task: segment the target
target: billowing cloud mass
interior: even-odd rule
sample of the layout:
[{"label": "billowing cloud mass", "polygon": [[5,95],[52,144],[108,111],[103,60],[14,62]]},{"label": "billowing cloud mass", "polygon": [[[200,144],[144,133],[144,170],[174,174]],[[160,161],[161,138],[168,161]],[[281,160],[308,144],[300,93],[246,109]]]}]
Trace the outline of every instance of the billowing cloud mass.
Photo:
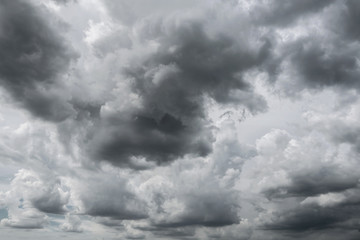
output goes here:
[{"label": "billowing cloud mass", "polygon": [[141,43],[147,45],[146,41],[152,41],[152,45],[156,45],[150,52],[131,57],[128,64],[122,67],[124,77],[129,78],[131,82],[131,89],[137,96],[140,102],[138,107],[125,114],[121,111],[114,112],[102,119],[99,128],[94,134],[94,153],[96,158],[110,161],[117,165],[128,162],[130,157],[141,157],[161,163],[181,157],[189,153],[205,156],[211,152],[212,135],[209,130],[209,124],[205,114],[205,101],[212,99],[222,104],[242,104],[255,114],[266,109],[266,104],[262,97],[254,93],[251,84],[243,80],[243,74],[248,70],[263,63],[268,54],[269,42],[261,41],[253,46],[246,37],[242,45],[223,33],[207,33],[205,29],[208,19],[183,19],[171,18],[150,20],[137,28]]},{"label": "billowing cloud mass", "polygon": [[0,2],[0,235],[10,239],[220,239],[239,240],[294,239],[360,239],[360,182],[358,166],[360,153],[359,120],[360,39],[358,25],[360,13],[360,2],[353,0],[286,1],[210,0],[148,0],[120,1],[102,0],[5,0]]},{"label": "billowing cloud mass", "polygon": [[76,56],[72,49],[67,46],[59,33],[54,28],[57,26],[51,26],[47,23],[45,14],[39,9],[35,8],[25,1],[2,1],[1,6],[1,25],[0,48],[2,58],[0,64],[1,84],[7,92],[12,96],[14,100],[27,109],[34,115],[50,121],[60,121],[71,115],[72,109],[66,98],[66,90],[62,90],[61,75],[65,73],[70,63]]}]

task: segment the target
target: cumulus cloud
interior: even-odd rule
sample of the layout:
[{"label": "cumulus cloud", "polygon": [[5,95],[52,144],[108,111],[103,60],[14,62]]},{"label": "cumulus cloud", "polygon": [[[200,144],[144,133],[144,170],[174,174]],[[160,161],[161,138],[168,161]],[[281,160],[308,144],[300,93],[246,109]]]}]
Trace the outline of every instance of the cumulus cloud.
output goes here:
[{"label": "cumulus cloud", "polygon": [[[271,80],[276,81],[280,86],[280,91],[284,92],[289,96],[300,95],[299,93],[309,90],[315,90],[320,91],[326,88],[351,89],[358,89],[359,87],[356,80],[359,75],[359,65],[357,55],[359,48],[357,39],[351,35],[356,34],[356,30],[350,26],[356,21],[354,17],[358,5],[353,1],[348,1],[341,3],[334,1],[296,1],[279,6],[275,4],[271,7],[265,8],[269,13],[274,15],[259,14],[259,18],[266,23],[275,24],[277,20],[280,24],[285,24],[284,28],[274,28],[276,33],[275,38],[276,46],[273,51],[272,62],[276,71],[268,72]],[[301,17],[302,21],[296,24],[292,22]],[[304,24],[309,25],[309,28],[304,28]],[[293,23],[290,28],[287,24]],[[307,16],[308,13],[312,13],[311,15]]]},{"label": "cumulus cloud", "polygon": [[66,217],[66,221],[65,223],[61,225],[61,229],[66,232],[79,232],[79,233],[83,231],[83,229],[81,227],[81,221],[80,217],[79,217],[75,215],[67,214]]},{"label": "cumulus cloud", "polygon": [[135,193],[128,189],[127,182],[125,179],[120,179],[113,175],[106,176],[100,175],[101,178],[93,178],[89,176],[86,184],[80,183],[74,185],[73,188],[74,193],[79,196],[81,203],[80,213],[93,216],[106,217],[117,220],[132,219],[143,219],[148,217],[146,205]]},{"label": "cumulus cloud", "polygon": [[132,2],[100,0],[84,1],[57,0],[47,1],[4,0],[0,4],[0,177],[0,228],[3,234],[20,240],[23,236],[22,228],[33,238],[44,232],[43,238],[96,239],[235,239],[239,240],[274,239],[358,239],[360,197],[358,162],[360,152],[359,123],[359,32],[357,28],[359,4],[356,0],[283,1],[191,1],[137,0]]},{"label": "cumulus cloud", "polygon": [[59,214],[66,211],[65,205],[68,203],[69,193],[61,189],[61,184],[58,180],[51,177],[46,179],[41,179],[39,175],[34,172],[29,170],[21,169],[15,176],[11,183],[11,190],[3,193],[5,204],[7,207],[8,217],[1,220],[2,225],[18,228],[41,228],[48,223],[48,217],[43,213],[50,213]]},{"label": "cumulus cloud", "polygon": [[2,58],[0,65],[0,83],[13,98],[18,103],[30,111],[34,115],[50,121],[60,121],[71,115],[73,110],[68,102],[65,92],[58,92],[62,85],[60,79],[62,74],[68,68],[69,64],[76,56],[73,50],[67,46],[56,31],[50,25],[46,23],[44,14],[29,3],[25,1],[3,1],[1,4],[1,29],[0,46]]},{"label": "cumulus cloud", "polygon": [[[255,157],[255,162],[247,164],[244,177],[252,179],[259,184],[253,191],[258,192],[275,204],[270,211],[267,201],[259,204],[263,207],[258,218],[259,224],[262,228],[269,230],[278,230],[298,232],[312,231],[322,229],[358,229],[349,219],[355,221],[360,217],[350,209],[358,209],[358,203],[355,196],[358,191],[359,181],[357,171],[352,170],[358,154],[351,146],[344,144],[339,145],[331,140],[333,136],[331,131],[322,131],[322,123],[313,129],[311,133],[302,139],[294,139],[286,132],[279,130],[274,130],[258,140],[257,147],[259,155]],[[312,115],[309,119],[313,124],[322,117]],[[261,166],[261,170],[256,169]],[[310,233],[305,234],[309,237]]]},{"label": "cumulus cloud", "polygon": [[123,76],[131,80],[131,89],[139,98],[140,106],[128,112],[116,112],[108,115],[102,119],[94,136],[91,147],[95,158],[109,161],[116,165],[125,165],[131,166],[131,157],[138,157],[159,163],[168,162],[172,160],[189,154],[205,156],[211,152],[211,138],[210,125],[205,115],[205,101],[210,98],[221,104],[241,104],[248,108],[253,114],[266,110],[266,104],[264,99],[253,91],[252,85],[244,80],[243,75],[254,67],[261,64],[266,59],[270,45],[266,40],[253,43],[247,38],[241,43],[224,33],[220,32],[211,33],[206,31],[208,19],[187,18],[179,19],[175,18],[165,19],[150,19],[136,27],[142,45],[151,42],[152,50],[131,57],[129,63],[123,67]]}]

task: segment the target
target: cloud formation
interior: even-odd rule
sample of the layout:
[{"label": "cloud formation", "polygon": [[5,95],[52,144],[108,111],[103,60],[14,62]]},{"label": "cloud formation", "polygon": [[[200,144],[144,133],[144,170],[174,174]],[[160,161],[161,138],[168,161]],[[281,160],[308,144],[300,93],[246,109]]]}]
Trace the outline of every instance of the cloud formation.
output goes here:
[{"label": "cloud formation", "polygon": [[73,1],[35,0],[5,0],[0,3],[0,208],[0,231],[16,240],[25,238],[48,239],[203,239],[257,240],[262,239],[359,239],[360,197],[358,162],[360,152],[359,123],[359,31],[357,27],[360,5],[356,0],[338,1],[253,1],[187,0],[170,2],[165,0],[135,1],[82,0]]},{"label": "cloud formation", "polygon": [[0,65],[0,83],[14,99],[14,100],[33,114],[46,120],[55,121],[60,121],[71,115],[73,110],[67,101],[67,97],[64,92],[59,92],[62,86],[61,81],[62,76],[68,68],[69,64],[76,56],[73,50],[64,44],[64,40],[60,36],[51,26],[46,23],[44,14],[29,3],[25,1],[3,1],[1,4],[1,29],[0,46],[2,58]]}]

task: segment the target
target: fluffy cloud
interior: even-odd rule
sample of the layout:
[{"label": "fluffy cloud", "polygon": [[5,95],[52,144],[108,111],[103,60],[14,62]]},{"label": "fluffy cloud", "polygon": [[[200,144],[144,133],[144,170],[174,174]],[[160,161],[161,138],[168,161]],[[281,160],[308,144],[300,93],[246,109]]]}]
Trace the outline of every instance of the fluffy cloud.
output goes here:
[{"label": "fluffy cloud", "polygon": [[81,227],[81,220],[78,216],[74,215],[67,214],[66,217],[66,222],[60,226],[63,231],[70,232],[81,232],[83,231]]},{"label": "fluffy cloud", "polygon": [[183,19],[174,18],[150,19],[135,27],[137,39],[142,44],[148,46],[150,50],[140,53],[129,57],[129,63],[122,68],[123,75],[131,81],[131,90],[137,95],[140,102],[138,107],[128,112],[118,111],[105,116],[100,121],[98,129],[95,133],[91,148],[94,152],[95,158],[109,161],[116,165],[125,165],[131,166],[131,157],[138,157],[159,163],[168,162],[174,159],[190,154],[205,156],[211,151],[211,134],[205,114],[204,102],[210,98],[222,104],[242,104],[254,113],[266,110],[266,103],[262,97],[254,93],[252,85],[243,79],[243,75],[254,67],[263,63],[267,56],[270,45],[267,41],[251,42],[246,37],[242,43],[223,32],[207,32],[208,19],[190,17]]},{"label": "fluffy cloud", "polygon": [[233,239],[242,240],[271,239],[359,239],[359,172],[357,167],[360,152],[359,123],[359,33],[357,26],[359,5],[356,0],[340,1],[246,1],[175,1],[171,3],[161,0],[127,2],[102,0],[44,1],[6,0],[0,3],[0,103],[0,229],[4,235],[20,240],[25,237],[21,228],[28,230],[26,237],[58,239],[63,237],[81,239]]},{"label": "fluffy cloud", "polygon": [[[323,132],[324,122],[316,125],[321,120],[340,123],[344,124],[345,119],[350,122],[353,114],[341,117],[332,117],[327,116],[325,120],[319,115],[307,114],[308,123],[313,126],[312,131],[302,138],[294,139],[286,132],[279,130],[274,130],[258,140],[257,147],[259,155],[254,158],[255,162],[251,163],[246,163],[243,178],[249,178],[251,183],[258,182],[257,187],[249,191],[260,193],[270,201],[259,201],[262,210],[258,218],[259,223],[264,229],[303,232],[308,237],[312,235],[310,231],[321,229],[357,229],[356,221],[360,218],[353,210],[359,208],[357,197],[359,182],[358,173],[354,168],[358,153],[350,144],[345,142],[340,144],[334,139],[338,129],[334,127]],[[243,184],[244,188],[250,187]]]},{"label": "fluffy cloud", "polygon": [[15,176],[15,177],[11,183],[11,190],[3,193],[5,204],[8,208],[8,218],[2,219],[1,222],[4,225],[19,228],[41,228],[47,223],[47,216],[43,213],[52,213],[59,214],[67,211],[65,206],[68,202],[69,198],[69,193],[65,191],[61,188],[61,183],[60,181],[49,176],[47,179],[42,179],[34,172],[28,170],[22,169]]}]

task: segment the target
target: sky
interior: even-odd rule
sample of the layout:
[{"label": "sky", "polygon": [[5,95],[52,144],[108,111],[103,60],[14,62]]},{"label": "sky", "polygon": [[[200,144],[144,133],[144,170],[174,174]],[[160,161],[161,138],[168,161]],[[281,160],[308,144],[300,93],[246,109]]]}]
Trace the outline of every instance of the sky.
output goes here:
[{"label": "sky", "polygon": [[215,239],[237,240],[340,239],[351,240],[360,239],[360,58],[360,1],[354,0],[126,0],[1,0],[0,7],[0,239],[109,240],[146,239],[182,240]]}]

